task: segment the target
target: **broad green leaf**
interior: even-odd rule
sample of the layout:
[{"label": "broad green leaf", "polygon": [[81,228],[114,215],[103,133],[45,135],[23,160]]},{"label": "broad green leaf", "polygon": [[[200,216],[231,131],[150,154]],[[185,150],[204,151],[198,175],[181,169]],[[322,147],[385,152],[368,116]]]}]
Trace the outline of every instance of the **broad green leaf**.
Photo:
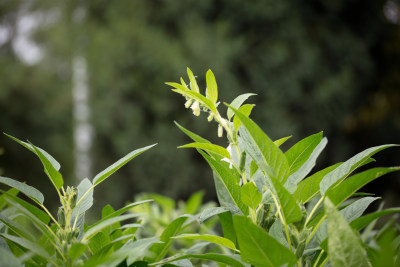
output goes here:
[{"label": "broad green leaf", "polygon": [[[375,197],[377,198],[369,197],[366,197],[359,199],[352,203],[348,206],[339,211],[347,222],[349,223],[361,216],[371,203],[377,199],[379,198]],[[325,240],[328,236],[327,227],[327,223],[325,220],[319,227],[317,230],[316,235],[317,239],[321,242]]]},{"label": "broad green leaf", "polygon": [[218,197],[221,205],[229,209],[234,213],[240,211],[247,215],[249,209],[243,203],[241,199],[240,186],[239,187],[240,176],[236,169],[229,169],[229,164],[219,161],[213,159],[205,153],[200,151],[201,154],[206,160],[212,169],[214,173],[214,179]]},{"label": "broad green leaf", "polygon": [[78,258],[87,250],[87,246],[85,244],[81,243],[73,243],[70,248],[68,252],[68,256],[73,260],[77,259]]},{"label": "broad green leaf", "polygon": [[358,231],[362,230],[365,227],[370,223],[375,220],[383,216],[390,214],[396,213],[400,213],[400,208],[392,208],[388,209],[374,212],[363,216],[356,219],[350,223],[350,226],[354,229]]},{"label": "broad green leaf", "polygon": [[225,238],[229,239],[231,241],[235,244],[236,244],[237,239],[235,230],[233,224],[232,212],[228,211],[223,213],[218,214],[219,220],[222,227],[223,234]]},{"label": "broad green leaf", "polygon": [[176,255],[150,265],[151,266],[155,265],[158,266],[167,266],[163,264],[165,264],[170,263],[178,260],[185,259],[198,259],[220,263],[224,266],[241,267],[245,267],[245,266],[241,261],[237,260],[234,256],[211,253],[206,253],[204,254],[192,254]]},{"label": "broad green leaf", "polygon": [[359,238],[336,208],[334,204],[327,197],[324,202],[324,206],[328,221],[328,254],[330,265],[333,267],[352,267],[357,266],[364,267],[370,266],[370,263],[368,262],[366,252],[361,244],[361,240]]},{"label": "broad green leaf", "polygon": [[247,183],[241,187],[241,198],[244,204],[248,206],[253,209],[256,209],[261,201],[262,199],[262,195],[258,190],[255,184],[251,182],[249,182]]},{"label": "broad green leaf", "polygon": [[35,151],[42,163],[44,167],[46,173],[57,190],[59,190],[63,185],[63,179],[61,173],[57,171],[47,157],[45,157],[43,153],[37,148],[32,144],[31,145]]},{"label": "broad green leaf", "polygon": [[202,204],[203,197],[204,195],[204,191],[198,191],[190,196],[190,198],[186,201],[185,214],[193,214],[197,213]]},{"label": "broad green leaf", "polygon": [[95,186],[99,184],[99,183],[103,181],[111,175],[128,162],[140,154],[151,148],[157,144],[152,144],[154,145],[147,146],[133,151],[128,154],[107,168],[95,176],[93,180],[93,185]]},{"label": "broad green leaf", "polygon": [[[44,150],[38,147],[36,147],[48,160],[57,171],[59,171],[60,167],[60,164],[48,153]],[[31,151],[37,155],[36,151],[35,150],[32,146],[31,144],[24,142],[10,135],[6,134],[4,134],[13,140]]]},{"label": "broad green leaf", "polygon": [[234,215],[233,220],[237,235],[242,260],[253,265],[262,267],[266,266],[270,267],[281,266],[287,264],[287,266],[293,266],[297,260],[294,254],[287,248],[281,244],[267,233],[267,232],[252,223],[250,219],[244,216]]},{"label": "broad green leaf", "polygon": [[17,257],[12,254],[12,252],[3,247],[0,246],[0,261],[4,267],[19,267],[23,266],[23,265]]},{"label": "broad green leaf", "polygon": [[[327,139],[322,137],[322,131],[321,133],[302,140],[289,150],[285,155],[287,156],[290,166],[290,174],[287,183],[291,183],[297,185],[305,177],[306,177],[315,165],[318,157],[327,144]],[[296,157],[293,155],[297,152],[299,152]],[[302,145],[296,145],[300,143]],[[308,143],[303,141],[308,141]],[[298,151],[295,150],[298,149]]]},{"label": "broad green leaf", "polygon": [[278,147],[279,147],[289,139],[293,136],[286,136],[288,137],[281,138],[277,140],[274,141],[274,144]]},{"label": "broad green leaf", "polygon": [[218,98],[218,92],[216,80],[214,75],[212,71],[210,70],[208,70],[206,74],[207,91],[208,97],[213,103],[216,103]]},{"label": "broad green leaf", "polygon": [[278,219],[276,219],[274,223],[271,226],[268,233],[276,240],[283,245],[288,248],[289,246],[289,245],[285,236],[282,230],[283,228],[282,222]]},{"label": "broad green leaf", "polygon": [[46,213],[40,209],[35,206],[34,206],[22,199],[7,192],[0,190],[0,192],[4,192],[5,193],[1,196],[4,198],[4,203],[9,203],[12,205],[13,202],[18,204],[22,206],[35,216],[37,216],[35,217],[44,223],[44,224],[48,224],[50,220],[50,218],[47,213]]},{"label": "broad green leaf", "polygon": [[44,200],[44,196],[43,195],[40,191],[35,188],[24,183],[22,183],[10,178],[0,176],[0,183],[2,183],[18,190],[36,202],[43,204]]},{"label": "broad green leaf", "polygon": [[239,131],[242,140],[243,140],[246,152],[250,155],[264,173],[270,176],[276,177],[282,184],[287,180],[287,174],[289,167],[286,157],[283,153],[274,143],[252,120],[248,118],[242,113],[234,108],[230,107],[243,124]]},{"label": "broad green leaf", "polygon": [[224,246],[233,250],[237,250],[234,244],[231,240],[228,239],[223,237],[205,234],[204,235],[198,234],[184,234],[176,236],[175,236],[172,238],[177,239],[187,239],[202,240],[214,243],[220,245]]},{"label": "broad green leaf", "polygon": [[187,72],[190,82],[190,87],[192,91],[199,93],[199,88],[197,84],[197,82],[194,75],[193,76],[193,72],[188,68],[187,67]]},{"label": "broad green leaf", "polygon": [[191,143],[186,145],[180,146],[177,148],[196,148],[204,150],[208,152],[215,153],[223,157],[230,159],[231,156],[229,152],[224,148],[218,145],[213,144],[197,143]]},{"label": "broad green leaf", "polygon": [[212,217],[221,213],[227,212],[229,210],[223,207],[212,207],[204,210],[201,214],[199,218],[200,223],[202,223],[208,219]]},{"label": "broad green leaf", "polygon": [[279,181],[274,178],[270,178],[274,188],[274,190],[278,199],[282,213],[283,216],[287,224],[295,222],[301,220],[302,216],[302,213],[293,195],[290,194],[286,189]]},{"label": "broad green leaf", "polygon": [[154,254],[155,256],[154,261],[160,261],[167,253],[169,249],[172,244],[173,240],[171,237],[176,236],[181,231],[183,223],[189,218],[186,216],[181,216],[171,222],[164,230],[160,237],[160,241],[164,243],[159,243],[153,244],[151,248],[150,249]]},{"label": "broad green leaf", "polygon": [[325,194],[330,187],[341,182],[351,173],[356,169],[361,166],[362,166],[365,161],[366,160],[376,153],[384,149],[395,146],[395,145],[391,144],[389,145],[384,145],[370,148],[363,151],[357,154],[342,164],[337,168],[331,172],[326,175],[325,176],[320,183],[320,187],[321,195],[325,195]]},{"label": "broad green leaf", "polygon": [[96,254],[104,247],[109,244],[111,240],[110,239],[109,235],[103,232],[98,232],[89,240],[88,245],[92,253],[92,254]]},{"label": "broad green leaf", "polygon": [[94,224],[96,225],[90,227],[85,233],[82,239],[82,242],[85,242],[91,239],[95,234],[99,232],[103,229],[113,224],[121,221],[130,219],[136,217],[137,217],[143,214],[141,214],[131,213],[133,214],[128,214],[110,218],[100,222],[101,223]]},{"label": "broad green leaf", "polygon": [[48,259],[51,257],[50,256],[46,251],[45,249],[40,246],[39,246],[37,242],[33,242],[28,240],[24,238],[18,237],[12,235],[6,234],[0,234],[2,237],[21,246],[38,255],[46,259]]},{"label": "broad green leaf", "polygon": [[399,171],[400,167],[394,167],[390,168],[373,168],[360,173],[354,175],[350,177],[344,181],[340,184],[330,190],[326,194],[335,205],[338,205],[344,201],[361,188],[365,185],[374,180],[380,177],[385,174],[395,171]]},{"label": "broad green leaf", "polygon": [[294,195],[298,201],[302,203],[306,203],[319,194],[319,190],[320,190],[319,186],[320,182],[326,174],[337,168],[342,163],[338,163],[336,164],[328,167],[318,172],[303,180],[298,184],[297,189],[294,194]]},{"label": "broad green leaf", "polygon": [[93,225],[96,225],[102,222],[111,218],[117,217],[118,216],[132,208],[138,205],[140,205],[146,203],[154,201],[152,200],[141,200],[143,201],[139,201],[132,203],[131,203],[118,210],[114,211],[110,212],[112,213],[107,214],[100,220]]},{"label": "broad green leaf", "polygon": [[11,230],[21,237],[30,241],[34,241],[35,239],[35,238],[25,227],[10,219],[0,213],[0,221],[3,223]]},{"label": "broad green leaf", "polygon": [[184,132],[187,135],[193,140],[198,143],[209,143],[211,142],[194,133],[186,129],[182,126],[180,125],[176,122],[174,122],[180,130]]},{"label": "broad green leaf", "polygon": [[[236,109],[239,109],[244,102],[251,96],[256,95],[256,94],[251,93],[248,93],[240,95],[233,100],[230,105],[232,107]],[[228,108],[227,112],[227,116],[228,120],[232,120],[230,119],[234,116],[234,112],[230,109]]]},{"label": "broad green leaf", "polygon": [[323,136],[323,132],[319,132],[319,133],[309,136],[305,138],[298,142],[288,150],[285,154],[289,164],[289,175],[295,173],[307,160],[311,155],[314,150],[321,141]]},{"label": "broad green leaf", "polygon": [[[241,106],[238,110],[244,114],[245,116],[249,117],[253,108],[255,105],[250,104],[246,104],[246,105]],[[233,120],[234,129],[237,131],[240,127],[242,124],[240,120],[235,116]]]}]

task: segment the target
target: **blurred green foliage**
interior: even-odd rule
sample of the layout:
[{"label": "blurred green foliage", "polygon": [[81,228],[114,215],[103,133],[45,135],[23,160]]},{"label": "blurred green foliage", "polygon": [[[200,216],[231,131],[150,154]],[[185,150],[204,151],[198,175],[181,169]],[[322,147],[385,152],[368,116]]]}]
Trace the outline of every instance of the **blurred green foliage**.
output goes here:
[{"label": "blurred green foliage", "polygon": [[[177,80],[189,66],[196,74],[204,73],[211,67],[223,88],[221,98],[230,101],[240,93],[250,92],[258,94],[256,105],[267,108],[254,112],[254,119],[275,138],[290,135],[299,138],[323,130],[328,137],[331,149],[325,155],[325,163],[343,160],[349,155],[378,143],[397,143],[400,126],[400,75],[400,27],[386,18],[384,13],[389,1],[361,0],[328,2],[320,0],[306,2],[258,0],[247,3],[235,0],[174,1],[170,0],[124,1],[71,1],[59,2],[44,0],[27,1],[8,0],[0,2],[0,27],[10,34],[0,43],[0,94],[1,130],[23,139],[28,138],[62,161],[65,178],[73,182],[73,134],[71,82],[71,64],[74,53],[81,53],[87,59],[90,91],[91,120],[95,129],[94,144],[91,152],[94,162],[93,173],[124,155],[133,148],[158,142],[159,146],[119,172],[118,183],[111,183],[96,192],[98,200],[107,199],[114,206],[121,206],[122,200],[131,199],[139,192],[156,192],[178,199],[184,199],[197,189],[205,189],[205,199],[215,199],[211,174],[194,151],[174,149],[188,141],[173,124],[173,120],[209,139],[216,141],[216,132],[207,132],[206,120],[191,120],[189,112],[181,112],[182,99],[169,91],[163,82]],[[42,171],[32,158],[2,136],[0,142],[5,151],[0,164],[5,176],[27,181],[37,180]],[[31,37],[42,50],[43,58],[33,65],[24,64],[16,50],[21,19],[32,14],[39,22]],[[53,193],[43,185],[38,187],[48,195]],[[392,192],[396,192],[400,185],[393,182]],[[394,154],[386,154],[389,166]],[[198,82],[205,84],[204,77],[200,76]]]}]

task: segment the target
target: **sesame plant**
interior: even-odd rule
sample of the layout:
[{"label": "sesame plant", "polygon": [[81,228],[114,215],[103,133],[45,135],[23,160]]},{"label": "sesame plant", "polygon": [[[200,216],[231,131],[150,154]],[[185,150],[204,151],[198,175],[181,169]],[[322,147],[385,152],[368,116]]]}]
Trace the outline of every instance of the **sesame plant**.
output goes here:
[{"label": "sesame plant", "polygon": [[[12,188],[6,191],[1,190],[0,203],[0,266],[116,266],[121,263],[129,265],[142,260],[146,250],[159,240],[155,237],[149,237],[138,240],[135,236],[135,232],[140,226],[140,220],[133,223],[127,223],[121,226],[121,222],[130,221],[140,217],[140,213],[124,213],[134,207],[151,200],[144,200],[129,204],[119,210],[115,210],[108,204],[103,210],[101,219],[89,226],[85,224],[85,214],[93,203],[93,189],[125,164],[154,145],[134,150],[98,174],[91,180],[85,177],[77,187],[65,186],[60,170],[60,165],[52,156],[42,149],[30,143],[21,141],[14,137],[9,137],[34,153],[40,160],[43,165],[45,173],[59,196],[60,206],[56,216],[49,212],[44,203],[44,195],[34,187],[10,178],[0,176],[0,183]],[[20,197],[19,193],[25,195]]]},{"label": "sesame plant", "polygon": [[[400,167],[382,167],[366,168],[365,165],[374,163],[373,155],[383,150],[397,146],[392,144],[371,147],[346,160],[310,174],[327,142],[322,132],[311,135],[296,143],[285,152],[279,147],[291,137],[285,137],[274,141],[249,117],[255,105],[243,103],[254,94],[241,94],[229,104],[219,102],[217,84],[211,69],[206,73],[206,91],[202,93],[191,70],[187,69],[189,80],[188,84],[181,78],[180,83],[167,83],[173,91],[183,96],[186,100],[185,107],[190,108],[195,116],[199,116],[202,112],[207,114],[207,120],[217,125],[217,136],[227,138],[228,143],[227,147],[214,144],[176,123],[179,128],[194,141],[179,148],[196,148],[212,169],[215,186],[220,206],[207,209],[200,215],[200,221],[205,221],[214,216],[218,216],[223,230],[223,236],[195,234],[174,236],[176,239],[187,238],[210,241],[228,249],[224,255],[213,255],[215,261],[231,266],[313,266],[400,266],[400,230],[394,219],[381,229],[375,229],[376,220],[385,215],[399,213],[400,208],[383,209],[367,214],[363,214],[369,205],[380,198],[372,195],[357,192],[362,187],[388,173],[398,171]],[[179,259],[198,258],[205,255],[193,255],[184,253],[165,259],[163,263]],[[221,108],[226,108],[226,113],[219,113]],[[381,265],[384,259],[386,265]]]}]

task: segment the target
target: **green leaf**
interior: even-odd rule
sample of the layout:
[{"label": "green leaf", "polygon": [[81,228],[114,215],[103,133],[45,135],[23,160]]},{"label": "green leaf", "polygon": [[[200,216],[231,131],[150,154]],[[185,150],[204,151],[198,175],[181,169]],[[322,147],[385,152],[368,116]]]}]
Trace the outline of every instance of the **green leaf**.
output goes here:
[{"label": "green leaf", "polygon": [[154,201],[150,199],[151,200],[145,200],[139,201],[132,203],[129,204],[118,210],[114,211],[110,212],[112,213],[107,214],[100,220],[93,225],[96,225],[108,219],[118,216],[132,208],[138,205],[140,205],[146,203]]},{"label": "green leaf", "polygon": [[327,216],[328,220],[328,255],[331,267],[337,267],[370,266],[370,263],[368,262],[366,253],[361,243],[361,241],[357,235],[352,229],[343,217],[337,210],[334,204],[327,197],[324,202],[325,212]]},{"label": "green leaf", "polygon": [[10,251],[5,248],[0,246],[0,261],[4,267],[22,267],[23,265],[18,258],[11,253],[11,251]]},{"label": "green leaf", "polygon": [[363,216],[356,219],[350,223],[350,226],[354,229],[358,231],[362,230],[365,227],[370,223],[375,220],[383,216],[390,214],[396,213],[400,213],[400,208],[392,208],[388,209],[374,212]]},{"label": "green leaf", "polygon": [[[242,106],[238,109],[238,110],[244,114],[245,116],[249,117],[253,108],[256,105],[247,104]],[[237,131],[240,127],[242,124],[242,122],[235,116],[233,120],[234,129]]]},{"label": "green leaf", "polygon": [[233,223],[232,213],[229,211],[226,212],[218,214],[219,220],[222,227],[223,234],[225,238],[230,239],[228,240],[232,241],[235,245],[237,240],[236,234]]},{"label": "green leaf", "polygon": [[218,145],[213,144],[197,143],[191,143],[186,145],[180,146],[177,148],[196,148],[204,150],[208,152],[215,153],[223,157],[230,159],[231,156],[229,152],[224,148]]},{"label": "green leaf", "polygon": [[[57,171],[59,171],[60,167],[60,164],[48,153],[44,150],[38,147],[36,147],[48,160]],[[31,145],[31,144],[24,142],[10,135],[6,134],[4,134],[13,140],[31,151],[37,155],[36,151],[35,150]]]},{"label": "green leaf", "polygon": [[18,190],[36,202],[43,204],[44,200],[44,196],[43,195],[40,191],[33,187],[10,178],[0,176],[0,183],[2,183]]},{"label": "green leaf", "polygon": [[224,207],[212,207],[204,210],[201,214],[199,218],[200,223],[202,223],[208,219],[216,215],[229,211],[229,210]]},{"label": "green leaf", "polygon": [[30,233],[29,233],[28,229],[27,229],[14,221],[4,216],[0,213],[0,221],[3,223],[11,230],[21,237],[28,240],[33,241],[35,240],[35,237]]},{"label": "green leaf", "polygon": [[181,216],[174,220],[166,227],[161,235],[160,240],[160,241],[164,243],[159,243],[153,244],[151,248],[150,249],[154,254],[155,256],[154,261],[160,261],[167,253],[169,249],[172,244],[173,240],[171,237],[176,236],[181,230],[183,223],[189,218],[186,216]]},{"label": "green leaf", "polygon": [[287,178],[287,174],[289,167],[286,157],[283,153],[274,143],[252,120],[248,118],[242,113],[234,108],[230,107],[243,124],[239,131],[245,146],[245,149],[263,172],[269,176],[276,177],[280,182],[284,183]]},{"label": "green leaf", "polygon": [[76,217],[86,212],[93,204],[93,185],[89,179],[85,177],[85,179],[81,181],[77,188],[78,192],[77,197],[77,203],[76,207],[75,207],[71,217],[71,223],[73,223]]},{"label": "green leaf", "polygon": [[297,143],[286,152],[285,155],[288,161],[289,165],[289,175],[293,174],[294,173],[304,164],[311,155],[314,150],[321,141],[322,139],[322,132],[306,137]]},{"label": "green leaf", "polygon": [[288,137],[281,138],[277,140],[274,141],[274,144],[278,147],[279,147],[289,139],[293,136],[286,136]]},{"label": "green leaf", "polygon": [[156,265],[156,266],[160,265],[164,266],[164,264],[172,262],[183,259],[200,259],[208,261],[211,261],[223,264],[224,266],[241,267],[245,267],[245,265],[238,260],[233,256],[229,255],[225,255],[212,253],[206,253],[204,254],[190,254],[178,255],[170,257],[158,262],[151,264],[151,266]]},{"label": "green leaf", "polygon": [[[244,102],[251,96],[256,95],[256,94],[251,93],[248,93],[240,95],[233,100],[230,105],[232,107],[236,109],[239,109]],[[227,116],[228,120],[232,120],[230,119],[234,116],[234,112],[230,109],[228,108],[227,112]]]},{"label": "green leaf", "polygon": [[320,190],[319,186],[320,182],[326,174],[337,168],[342,163],[338,163],[336,164],[328,167],[322,170],[303,180],[298,184],[297,189],[294,194],[294,195],[298,201],[302,203],[306,203],[319,194],[319,190]]},{"label": "green leaf", "polygon": [[399,171],[400,167],[394,167],[390,168],[373,168],[360,173],[354,175],[350,177],[340,184],[334,188],[330,190],[326,194],[335,205],[338,205],[344,201],[361,188],[365,185],[374,180],[380,177],[385,174],[395,171]]},{"label": "green leaf", "polygon": [[91,239],[95,234],[99,232],[103,229],[113,224],[121,221],[130,219],[141,215],[143,214],[131,213],[133,214],[122,215],[117,217],[113,217],[100,222],[89,228],[84,235],[82,239],[82,242],[85,242]]},{"label": "green leaf", "polygon": [[216,103],[218,98],[218,92],[216,80],[214,75],[212,71],[210,70],[208,70],[206,74],[207,91],[208,97],[212,102]]},{"label": "green leaf", "polygon": [[57,190],[59,190],[63,185],[63,179],[61,173],[58,172],[54,167],[47,157],[45,157],[43,153],[37,148],[32,144],[31,145],[35,151],[42,163],[44,167],[46,173]]},{"label": "green leaf", "polygon": [[241,199],[240,186],[239,187],[240,176],[236,169],[229,169],[229,164],[219,161],[213,159],[205,153],[200,151],[201,154],[206,160],[212,169],[214,173],[214,179],[218,197],[220,204],[235,213],[240,211],[247,215],[249,209],[244,204]]},{"label": "green leaf", "polygon": [[88,245],[92,253],[93,254],[97,254],[101,249],[109,244],[111,240],[110,239],[109,235],[103,232],[98,232],[89,240]]},{"label": "green leaf", "polygon": [[302,140],[295,145],[285,153],[288,160],[290,166],[288,182],[297,185],[312,169],[315,165],[317,157],[318,157],[326,145],[327,143],[327,139],[322,137],[322,132],[310,136]]},{"label": "green leaf", "polygon": [[204,235],[198,234],[184,234],[176,236],[175,236],[172,238],[177,239],[187,239],[202,240],[210,242],[227,247],[228,248],[234,250],[238,251],[237,250],[234,244],[231,240],[228,239],[223,237],[205,234]]},{"label": "green leaf", "polygon": [[279,181],[274,178],[271,177],[270,179],[273,185],[274,189],[275,192],[278,199],[282,214],[287,224],[295,222],[301,220],[302,216],[302,213],[293,195],[290,194],[286,189]]},{"label": "green leaf", "polygon": [[186,129],[182,126],[180,125],[176,122],[174,122],[180,130],[184,132],[187,135],[193,140],[198,143],[209,143],[211,142],[194,133]]},{"label": "green leaf", "polygon": [[321,181],[320,186],[321,195],[325,195],[325,194],[330,187],[341,182],[352,172],[359,167],[363,165],[363,162],[369,158],[376,153],[384,149],[395,146],[395,145],[391,144],[389,145],[384,145],[370,148],[363,151],[357,154],[342,164],[337,168],[331,172],[326,175]]},{"label": "green leaf", "polygon": [[103,181],[111,175],[128,162],[137,156],[156,145],[157,144],[152,144],[154,145],[147,146],[133,151],[128,154],[107,168],[95,176],[93,180],[93,185],[95,186],[99,184],[99,183]]},{"label": "green leaf", "polygon": [[40,246],[39,246],[37,242],[33,242],[28,240],[24,238],[14,236],[6,234],[0,234],[0,235],[6,239],[27,249],[31,252],[44,258],[48,260],[50,257],[50,256],[46,251],[45,249]]},{"label": "green leaf", "polygon": [[294,254],[287,248],[281,244],[262,229],[252,223],[250,219],[244,216],[234,215],[233,220],[237,235],[242,260],[253,265],[262,267],[266,266],[270,267],[281,266],[287,264],[287,266],[293,266],[297,260]]},{"label": "green leaf", "polygon": [[77,259],[78,258],[87,250],[87,246],[85,244],[79,243],[73,243],[70,248],[68,252],[68,256],[73,260]]},{"label": "green leaf", "polygon": [[262,199],[262,195],[258,190],[255,184],[251,182],[249,182],[247,183],[241,187],[241,198],[244,204],[248,206],[253,209],[256,209],[260,203]]},{"label": "green leaf", "polygon": [[194,76],[192,71],[188,68],[187,69],[187,73],[190,80],[190,86],[192,91],[199,93],[199,88],[196,81],[195,76]]}]

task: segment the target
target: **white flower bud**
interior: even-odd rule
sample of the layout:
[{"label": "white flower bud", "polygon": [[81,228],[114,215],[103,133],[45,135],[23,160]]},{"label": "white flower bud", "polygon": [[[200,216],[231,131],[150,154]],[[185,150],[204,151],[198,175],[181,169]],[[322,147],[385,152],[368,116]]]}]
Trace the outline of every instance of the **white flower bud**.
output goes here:
[{"label": "white flower bud", "polygon": [[189,108],[191,105],[193,101],[192,99],[188,99],[185,104],[185,108]]},{"label": "white flower bud", "polygon": [[214,115],[215,114],[211,113],[210,114],[207,118],[207,119],[209,122],[213,120]]},{"label": "white flower bud", "polygon": [[200,114],[200,109],[199,102],[196,100],[191,106],[192,111],[193,109],[193,113],[195,116],[199,116]]},{"label": "white flower bud", "polygon": [[218,129],[218,137],[222,137],[223,135],[223,128],[221,124],[219,124]]}]

